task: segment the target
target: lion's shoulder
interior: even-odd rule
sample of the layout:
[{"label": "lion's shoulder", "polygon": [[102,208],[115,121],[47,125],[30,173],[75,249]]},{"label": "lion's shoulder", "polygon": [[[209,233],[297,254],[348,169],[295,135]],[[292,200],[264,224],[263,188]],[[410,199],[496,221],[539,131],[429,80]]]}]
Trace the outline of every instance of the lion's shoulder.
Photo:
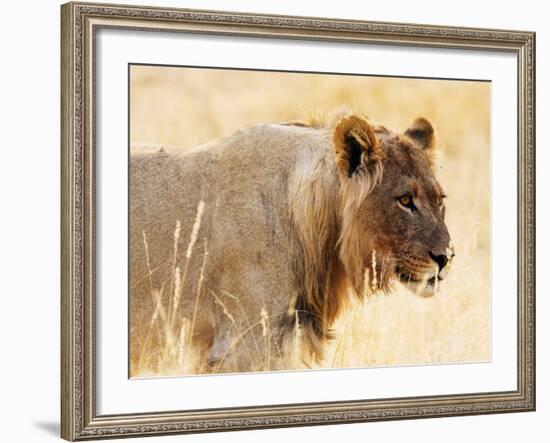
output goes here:
[{"label": "lion's shoulder", "polygon": [[295,143],[307,143],[308,141],[317,142],[330,140],[331,132],[326,129],[307,126],[296,123],[266,123],[252,126],[238,130],[233,134],[220,141],[230,143],[236,141],[247,146],[253,146],[260,149],[265,142],[269,144],[278,143],[280,148],[288,147]]}]

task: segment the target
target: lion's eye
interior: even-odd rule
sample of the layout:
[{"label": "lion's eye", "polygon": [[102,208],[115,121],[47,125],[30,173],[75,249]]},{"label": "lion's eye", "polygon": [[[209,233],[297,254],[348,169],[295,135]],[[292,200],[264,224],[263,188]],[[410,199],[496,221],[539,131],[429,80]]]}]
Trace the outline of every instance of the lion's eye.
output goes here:
[{"label": "lion's eye", "polygon": [[397,199],[400,205],[411,210],[412,210],[416,209],[415,205],[414,205],[412,196],[408,194],[405,194]]}]

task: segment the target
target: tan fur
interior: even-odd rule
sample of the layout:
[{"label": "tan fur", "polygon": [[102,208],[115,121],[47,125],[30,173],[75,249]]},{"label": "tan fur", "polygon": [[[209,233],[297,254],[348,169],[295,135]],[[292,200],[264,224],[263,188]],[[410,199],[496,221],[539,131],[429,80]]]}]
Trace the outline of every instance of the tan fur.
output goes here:
[{"label": "tan fur", "polygon": [[[175,319],[193,319],[193,344],[208,360],[209,367],[219,371],[242,371],[288,368],[285,358],[298,333],[304,358],[322,359],[323,343],[332,336],[331,326],[351,294],[361,295],[379,290],[389,291],[395,273],[396,259],[385,236],[376,234],[378,227],[392,222],[365,216],[365,205],[374,189],[378,188],[384,176],[389,144],[398,145],[402,137],[359,116],[339,114],[336,120],[317,121],[313,126],[301,124],[266,124],[242,130],[230,137],[185,152],[166,148],[132,148],[130,169],[131,321],[131,353],[139,352],[142,341],[140,330],[150,319],[156,305],[151,292],[160,291],[168,304],[174,286],[173,269],[186,269],[181,286],[182,302],[178,305]],[[199,205],[204,207],[201,224],[193,227]],[[174,229],[180,222],[181,228],[174,248]],[[143,245],[144,232],[149,242],[147,251]],[[193,236],[194,247],[191,256],[188,249]],[[265,352],[259,342],[267,344],[269,352]]]},{"label": "tan fur", "polygon": [[413,122],[411,126],[405,132],[406,137],[425,151],[430,161],[434,164],[437,163],[439,151],[437,148],[437,135],[433,126],[428,120],[422,117],[418,117]]}]

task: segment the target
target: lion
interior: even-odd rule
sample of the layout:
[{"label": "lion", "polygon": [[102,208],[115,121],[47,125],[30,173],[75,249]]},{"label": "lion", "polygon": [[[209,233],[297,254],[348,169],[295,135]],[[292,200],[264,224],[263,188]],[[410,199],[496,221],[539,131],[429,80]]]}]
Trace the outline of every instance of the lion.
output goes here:
[{"label": "lion", "polygon": [[434,127],[427,119],[419,117],[402,133],[390,130],[357,113],[346,113],[330,124],[308,123],[263,124],[240,130],[231,136],[186,151],[165,147],[132,147],[130,162],[130,333],[131,356],[144,349],[143,328],[157,320],[156,331],[145,339],[159,342],[164,332],[162,325],[184,324],[194,353],[204,362],[198,373],[289,369],[289,355],[298,348],[301,362],[322,362],[324,345],[335,336],[331,327],[351,296],[361,298],[380,292],[391,292],[397,282],[419,295],[433,296],[440,281],[445,279],[455,254],[445,220],[445,193],[435,174],[436,137]]}]

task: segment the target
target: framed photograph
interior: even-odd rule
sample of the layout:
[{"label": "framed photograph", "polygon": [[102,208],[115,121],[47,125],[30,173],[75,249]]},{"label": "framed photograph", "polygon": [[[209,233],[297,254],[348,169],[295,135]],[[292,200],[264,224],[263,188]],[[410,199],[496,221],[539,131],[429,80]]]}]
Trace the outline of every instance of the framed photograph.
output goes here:
[{"label": "framed photograph", "polygon": [[62,438],[74,440],[526,411],[535,410],[535,34],[527,32],[82,3],[62,5]]}]

